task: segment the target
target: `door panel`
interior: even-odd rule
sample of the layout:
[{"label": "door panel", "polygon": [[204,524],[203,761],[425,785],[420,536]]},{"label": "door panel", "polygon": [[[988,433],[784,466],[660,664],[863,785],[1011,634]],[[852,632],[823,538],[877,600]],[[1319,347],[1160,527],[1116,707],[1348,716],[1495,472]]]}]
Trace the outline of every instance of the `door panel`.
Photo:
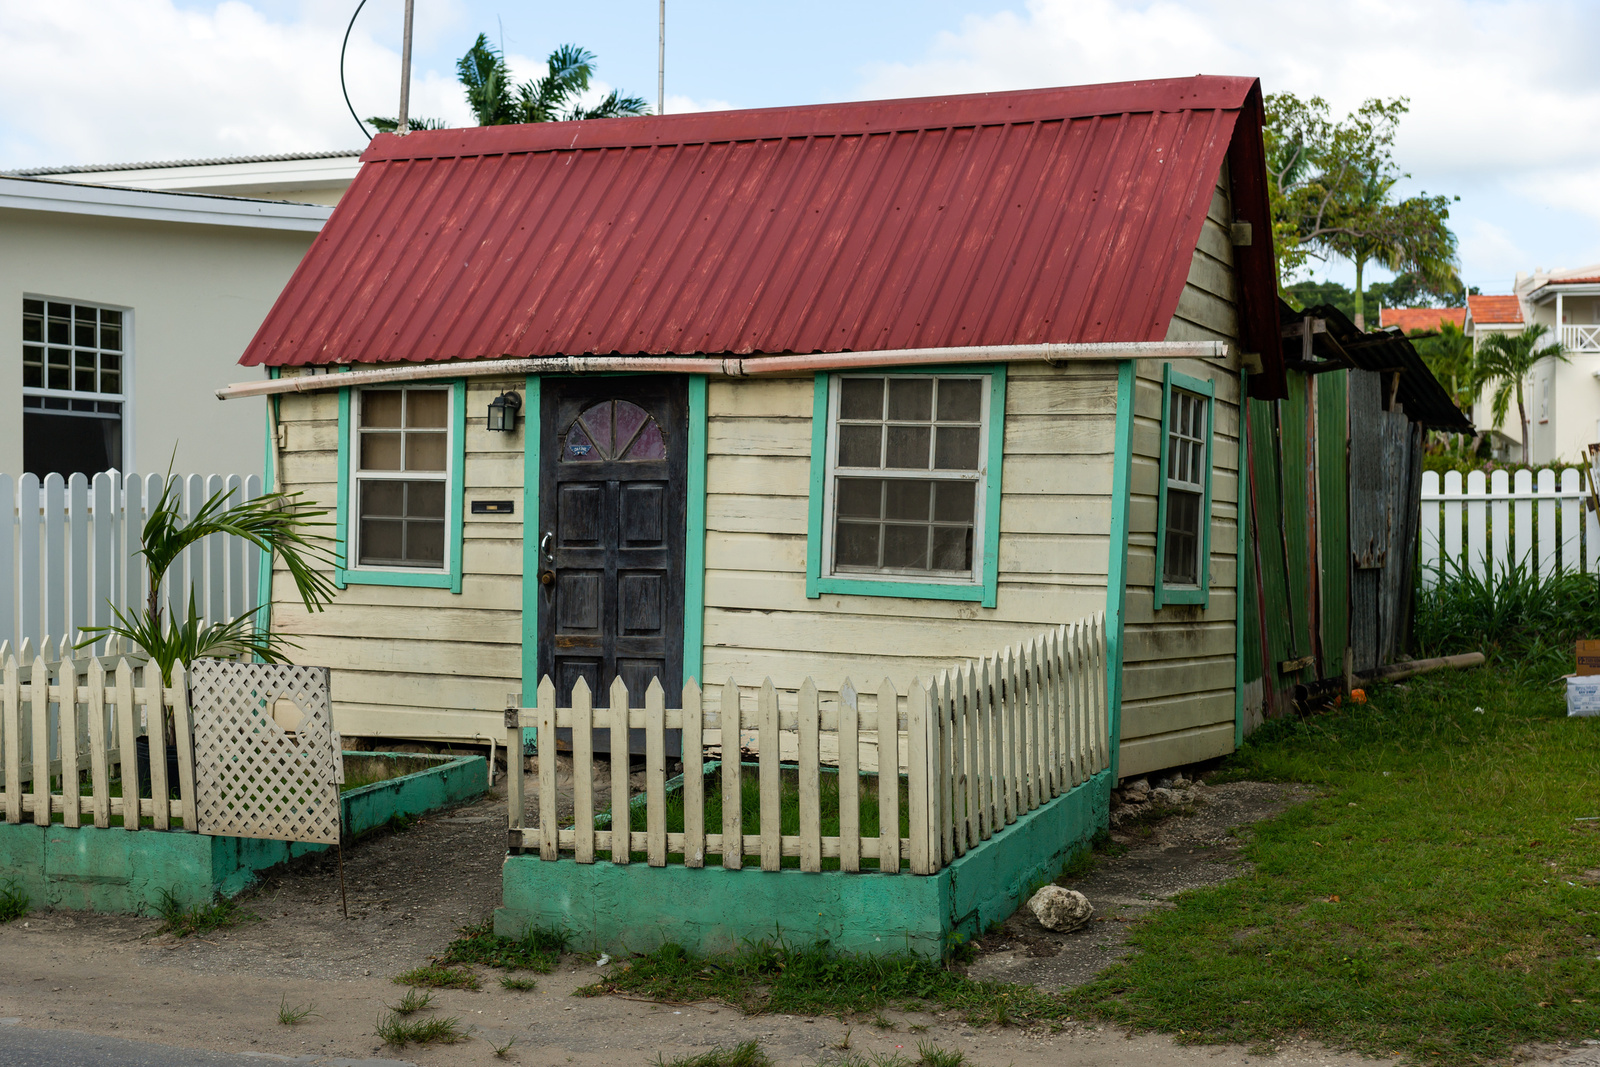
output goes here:
[{"label": "door panel", "polygon": [[[637,708],[651,680],[659,677],[671,708],[681,700],[687,431],[687,389],[683,378],[641,377],[545,379],[541,387],[541,491],[540,568],[552,572],[551,581],[540,585],[538,672],[555,680],[559,705],[570,706],[572,684],[584,677],[602,707],[613,678],[622,677]],[[609,750],[609,730],[599,730],[594,738],[597,751]],[[643,731],[631,731],[630,751],[643,752]],[[668,739],[669,754],[679,754],[675,731]],[[560,730],[557,742],[570,742],[569,731]]]}]

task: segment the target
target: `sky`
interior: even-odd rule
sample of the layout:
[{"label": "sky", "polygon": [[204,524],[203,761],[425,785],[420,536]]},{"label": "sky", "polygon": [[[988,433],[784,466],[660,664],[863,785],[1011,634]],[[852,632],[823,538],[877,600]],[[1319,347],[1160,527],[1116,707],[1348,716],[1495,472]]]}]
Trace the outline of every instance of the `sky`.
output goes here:
[{"label": "sky", "polygon": [[[987,91],[1205,73],[1259,76],[1265,91],[1324,96],[1341,113],[1373,96],[1410,98],[1395,154],[1409,177],[1401,189],[1460,196],[1452,211],[1466,283],[1488,292],[1508,292],[1516,272],[1600,263],[1600,66],[1592,58],[1600,33],[1600,4],[1592,0],[1333,0],[1315,5],[1252,0],[667,0],[666,109],[674,112]],[[357,0],[0,0],[0,169],[357,148],[365,142],[340,93],[340,46]],[[656,102],[658,0],[568,3],[415,0],[412,114],[470,124],[453,65],[480,31],[504,50],[517,78],[536,76],[552,47],[574,42],[598,54],[599,91],[615,87]],[[344,73],[352,104],[362,117],[397,111],[402,0],[367,0],[350,33]],[[1337,261],[1316,267],[1313,276],[1351,283],[1351,268]]]}]

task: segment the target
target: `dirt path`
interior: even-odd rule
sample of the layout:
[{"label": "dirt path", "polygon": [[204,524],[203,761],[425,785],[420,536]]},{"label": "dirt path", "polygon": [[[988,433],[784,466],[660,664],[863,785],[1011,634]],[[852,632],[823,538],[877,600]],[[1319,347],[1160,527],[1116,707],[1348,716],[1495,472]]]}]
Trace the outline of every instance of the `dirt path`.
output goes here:
[{"label": "dirt path", "polygon": [[[243,902],[261,921],[181,942],[153,936],[154,919],[39,912],[0,929],[0,1023],[103,1034],[191,1049],[256,1053],[331,1065],[343,1060],[438,1064],[641,1065],[755,1038],[780,1065],[807,1065],[915,1050],[920,1040],[965,1052],[974,1067],[1087,1067],[1110,1064],[1229,1067],[1263,1059],[1239,1047],[1182,1047],[1160,1036],[1127,1037],[1112,1029],[1073,1024],[1055,1034],[996,1028],[973,1029],[955,1017],[887,1012],[892,1031],[828,1018],[747,1015],[720,1004],[662,1005],[617,998],[574,998],[570,992],[600,975],[592,959],[571,955],[532,992],[507,992],[487,970],[482,992],[441,991],[431,1013],[457,1017],[474,1038],[457,1046],[393,1049],[374,1037],[375,1022],[404,991],[389,979],[443,951],[459,925],[487,917],[497,902],[504,842],[503,802],[496,797],[352,847],[345,857],[352,918],[339,917],[337,863],[327,857],[275,875]],[[1137,914],[1175,886],[1215,881],[1232,869],[1226,827],[1280,809],[1290,798],[1276,787],[1231,787],[1198,816],[1162,825],[1118,862],[1104,866],[1082,885],[1106,916]],[[1002,939],[972,969],[982,974],[1059,985],[1087,975],[1117,951],[1117,923],[1100,923],[1065,951],[1030,957]],[[1283,1065],[1351,1065],[1375,1062],[1291,1043],[1272,1060]],[[311,1007],[315,1014],[294,1028],[277,1022],[279,1004]],[[505,1061],[494,1058],[492,1045],[516,1041]]]}]

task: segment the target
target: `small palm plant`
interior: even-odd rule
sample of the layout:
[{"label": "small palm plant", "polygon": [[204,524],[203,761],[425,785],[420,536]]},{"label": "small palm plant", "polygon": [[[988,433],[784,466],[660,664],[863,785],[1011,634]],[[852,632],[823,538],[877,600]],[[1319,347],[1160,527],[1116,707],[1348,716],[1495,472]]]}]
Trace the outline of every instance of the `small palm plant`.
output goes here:
[{"label": "small palm plant", "polygon": [[1524,383],[1537,363],[1547,358],[1562,362],[1571,362],[1559,341],[1540,348],[1539,343],[1549,329],[1548,325],[1534,323],[1515,333],[1494,333],[1483,341],[1477,352],[1478,378],[1483,384],[1496,386],[1491,401],[1491,411],[1496,428],[1504,424],[1513,391],[1518,409],[1524,462],[1531,462],[1532,453],[1524,394]]},{"label": "small palm plant", "polygon": [[160,671],[163,684],[170,684],[173,666],[196,658],[253,655],[268,663],[284,663],[293,643],[261,623],[267,603],[228,621],[206,624],[199,614],[191,588],[186,618],[163,619],[163,586],[168,570],[185,549],[213,535],[230,535],[246,539],[268,555],[263,565],[271,567],[274,554],[283,561],[308,612],[322,610],[334,595],[334,585],[323,567],[337,562],[333,540],[316,529],[332,524],[322,519],[328,512],[307,507],[300,493],[270,492],[228,507],[229,489],[213,495],[186,523],[180,513],[179,479],[171,479],[142,529],[140,552],[149,566],[149,591],[144,611],[128,613],[111,604],[115,623],[85,629],[79,648],[112,634],[137,644]]}]

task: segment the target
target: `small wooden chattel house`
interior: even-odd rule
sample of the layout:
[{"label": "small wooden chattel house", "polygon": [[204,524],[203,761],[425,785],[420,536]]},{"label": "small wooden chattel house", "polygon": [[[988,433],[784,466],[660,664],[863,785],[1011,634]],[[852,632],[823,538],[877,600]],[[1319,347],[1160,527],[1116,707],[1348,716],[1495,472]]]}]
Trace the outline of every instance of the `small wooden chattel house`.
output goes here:
[{"label": "small wooden chattel house", "polygon": [[343,560],[331,609],[307,616],[281,572],[271,587],[272,622],[331,672],[339,726],[345,734],[488,741],[509,701],[531,706],[540,677],[551,676],[563,708],[577,679],[602,692],[619,676],[637,694],[656,676],[673,702],[688,678],[795,691],[808,676],[824,691],[854,679],[910,681],[1098,611],[1106,614],[1111,719],[1123,777],[1231,752],[1239,713],[1240,630],[1236,624],[1241,396],[1275,399],[1285,388],[1262,147],[1262,94],[1253,78],[1192,78],[951,97],[382,135],[240,362],[271,374],[225,393],[269,396],[270,478],[334,511]]}]

